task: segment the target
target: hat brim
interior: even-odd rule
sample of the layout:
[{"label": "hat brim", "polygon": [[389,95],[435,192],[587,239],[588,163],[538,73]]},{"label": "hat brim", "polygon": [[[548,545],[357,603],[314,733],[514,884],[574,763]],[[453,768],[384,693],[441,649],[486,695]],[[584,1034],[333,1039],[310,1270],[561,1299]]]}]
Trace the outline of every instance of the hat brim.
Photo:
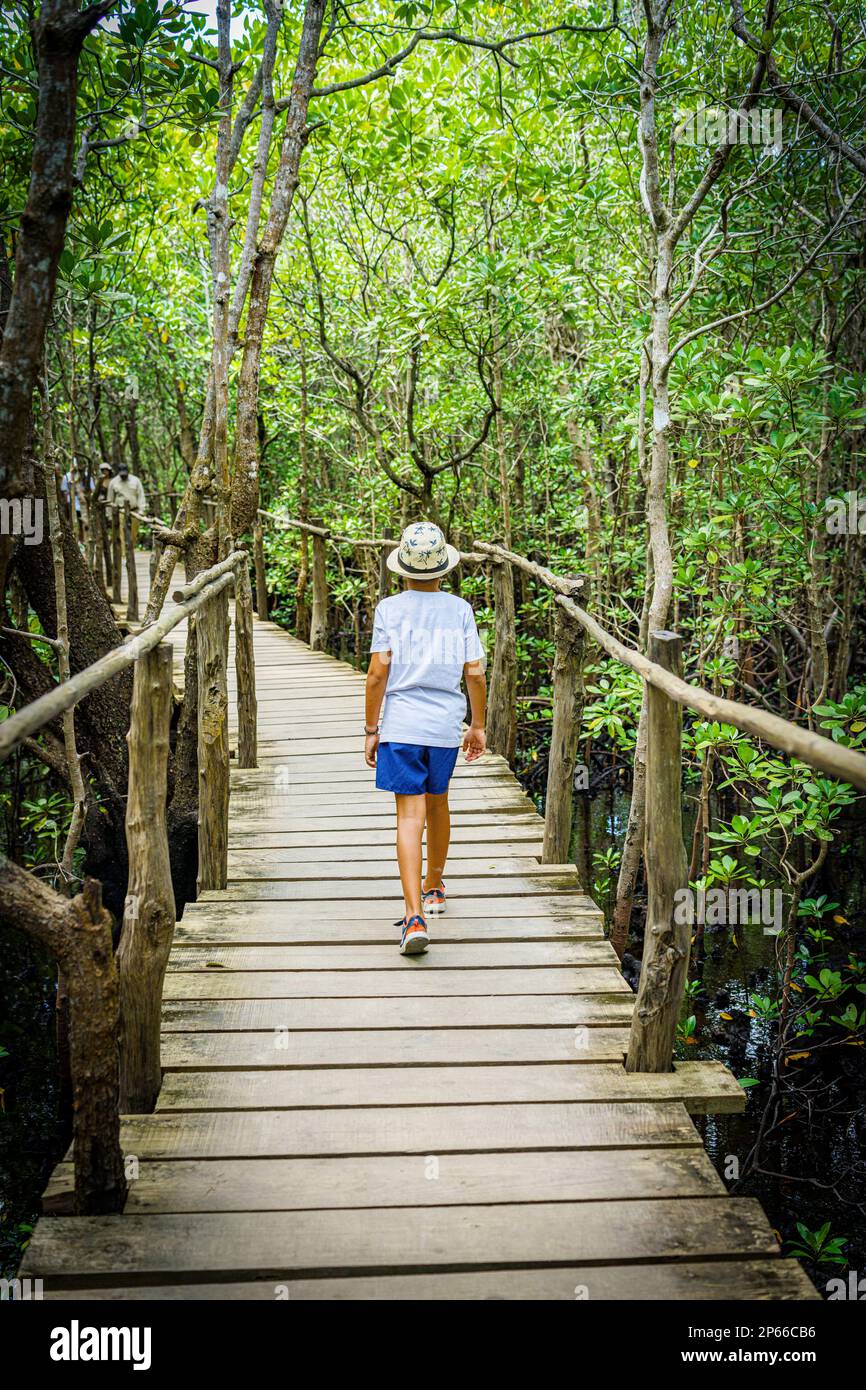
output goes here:
[{"label": "hat brim", "polygon": [[401,564],[399,558],[399,544],[387,555],[385,563],[389,571],[406,578],[422,581],[440,579],[452,571],[460,562],[460,552],[454,547],[446,542],[447,564],[443,567],[434,571],[425,571],[421,573],[404,568]]}]

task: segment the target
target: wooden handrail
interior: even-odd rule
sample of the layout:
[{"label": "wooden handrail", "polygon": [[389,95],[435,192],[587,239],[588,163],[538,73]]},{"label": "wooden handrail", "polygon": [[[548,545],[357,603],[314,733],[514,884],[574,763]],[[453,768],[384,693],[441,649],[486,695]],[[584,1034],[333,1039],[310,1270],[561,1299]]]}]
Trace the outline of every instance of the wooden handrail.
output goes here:
[{"label": "wooden handrail", "polygon": [[0,725],[0,762],[4,761],[17,746],[111,679],[158,645],[170,631],[234,581],[234,570],[226,573],[188,600],[164,614],[155,623],[129,639],[63,684],[56,687],[23,708]]},{"label": "wooden handrail", "polygon": [[679,704],[686,706],[708,719],[726,723],[763,740],[791,756],[840,780],[866,791],[866,756],[770,712],[719,696],[689,683],[618,641],[581,607],[562,595],[555,599],[609,655],[638,672],[648,683],[663,691]]},{"label": "wooden handrail", "polygon": [[[376,538],[357,538],[335,533],[321,525],[258,509],[257,515],[292,529],[296,529],[311,535],[329,541],[333,544],[354,546],[360,548],[392,549],[399,544],[399,538],[380,537]],[[488,555],[479,553],[480,545],[478,550],[469,552],[459,552],[461,563],[485,563]]]},{"label": "wooden handrail", "polygon": [[570,596],[585,583],[581,575],[566,579],[562,579],[547,568],[497,544],[475,541],[476,548],[483,554],[515,566],[558,594]]},{"label": "wooden handrail", "polygon": [[247,552],[243,550],[233,550],[223,560],[219,561],[206,570],[202,571],[189,583],[174,590],[172,594],[173,601],[177,603],[185,602],[199,593],[208,585],[225,574],[234,571],[242,563],[248,562]]}]

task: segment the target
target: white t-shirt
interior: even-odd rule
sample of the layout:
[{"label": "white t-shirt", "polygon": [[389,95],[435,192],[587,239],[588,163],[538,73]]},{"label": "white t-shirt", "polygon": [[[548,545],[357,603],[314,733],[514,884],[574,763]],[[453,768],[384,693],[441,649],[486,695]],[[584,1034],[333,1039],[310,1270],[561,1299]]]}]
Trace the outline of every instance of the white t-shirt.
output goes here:
[{"label": "white t-shirt", "polygon": [[381,600],[375,611],[370,653],[391,653],[380,738],[384,742],[420,744],[435,747],[460,747],[467,704],[461,686],[464,663],[483,659],[484,653],[471,607],[464,599],[448,592],[408,590]]}]

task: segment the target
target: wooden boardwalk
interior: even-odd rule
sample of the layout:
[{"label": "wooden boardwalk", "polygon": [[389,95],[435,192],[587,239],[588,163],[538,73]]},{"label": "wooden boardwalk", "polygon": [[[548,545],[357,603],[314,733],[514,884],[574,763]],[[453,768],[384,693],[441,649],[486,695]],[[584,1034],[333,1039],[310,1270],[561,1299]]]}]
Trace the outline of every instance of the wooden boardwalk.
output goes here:
[{"label": "wooden boardwalk", "polygon": [[[394,921],[402,911],[393,847],[393,799],[375,790],[361,757],[363,677],[345,664],[312,652],[273,624],[256,622],[260,767],[232,773],[229,887],[188,907],[178,925],[165,988],[164,1080],[156,1114],[126,1119],[122,1145],[137,1169],[123,1216],[81,1217],[48,1214],[40,1220],[21,1272],[44,1280],[45,1298],[457,1299],[773,1299],[817,1296],[797,1264],[785,1259],[757,1201],[728,1198],[687,1113],[742,1109],[744,1092],[719,1063],[682,1063],[669,1075],[627,1075],[622,1064],[633,997],[603,936],[601,914],[579,887],[574,866],[540,867],[542,823],[503,760],[490,756],[470,767],[460,760],[453,787],[454,842],[448,872],[449,912],[432,924],[433,945],[425,957],[400,957]],[[72,1165],[60,1164],[46,1193],[46,1213],[67,1207]]]}]

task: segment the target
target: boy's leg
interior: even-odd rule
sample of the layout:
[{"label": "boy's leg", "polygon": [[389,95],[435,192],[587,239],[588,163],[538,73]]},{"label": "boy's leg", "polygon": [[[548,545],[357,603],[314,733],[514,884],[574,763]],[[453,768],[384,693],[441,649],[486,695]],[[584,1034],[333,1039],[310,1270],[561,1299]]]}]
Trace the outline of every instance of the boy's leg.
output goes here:
[{"label": "boy's leg", "polygon": [[424,882],[424,892],[441,886],[450,842],[450,814],[447,791],[440,794],[426,794],[427,845],[427,867]]},{"label": "boy's leg", "polygon": [[416,795],[396,794],[397,831],[396,844],[398,862],[406,909],[406,916],[423,915],[421,899],[422,843],[426,812],[426,800],[424,794]]}]

